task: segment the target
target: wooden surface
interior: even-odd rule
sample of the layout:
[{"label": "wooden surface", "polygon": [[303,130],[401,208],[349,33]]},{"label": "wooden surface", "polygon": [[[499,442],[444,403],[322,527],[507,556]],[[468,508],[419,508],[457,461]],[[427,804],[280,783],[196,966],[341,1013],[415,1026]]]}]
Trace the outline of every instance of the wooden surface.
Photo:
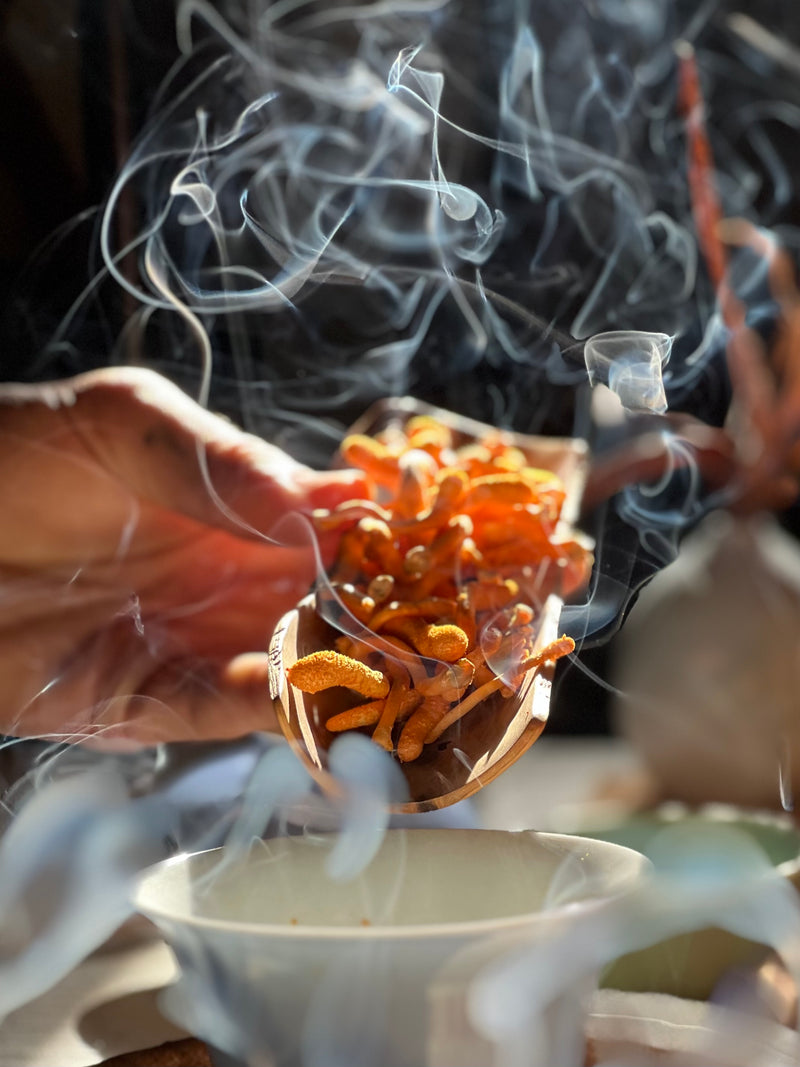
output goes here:
[{"label": "wooden surface", "polygon": [[120,1055],[104,1061],[99,1067],[213,1067],[206,1045],[192,1037],[183,1040],[167,1043],[154,1048],[136,1051]]}]

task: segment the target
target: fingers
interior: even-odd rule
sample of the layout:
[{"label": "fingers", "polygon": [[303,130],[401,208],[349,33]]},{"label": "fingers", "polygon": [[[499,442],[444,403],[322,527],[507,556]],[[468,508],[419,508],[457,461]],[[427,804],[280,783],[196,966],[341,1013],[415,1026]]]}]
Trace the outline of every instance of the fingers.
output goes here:
[{"label": "fingers", "polygon": [[68,385],[75,402],[61,410],[94,459],[142,499],[245,537],[296,539],[305,537],[301,526],[277,528],[284,515],[330,506],[365,493],[364,477],[355,471],[313,472],[262,439],[243,432],[225,419],[207,411],[164,377],[141,368],[115,368],[82,375],[70,382],[48,387],[52,395],[63,396]]},{"label": "fingers", "polygon": [[366,498],[370,495],[366,480],[361,471],[349,469],[326,471],[318,471],[302,466],[296,474],[296,481],[312,508],[332,509],[345,501]]},{"label": "fingers", "polygon": [[93,734],[106,745],[149,745],[167,742],[234,739],[256,731],[277,731],[277,724],[268,689],[268,658],[266,654],[250,653],[225,663],[196,665],[177,663],[165,666],[148,680],[142,693],[107,704],[102,715],[93,723]]},{"label": "fingers", "polygon": [[[257,731],[277,731],[277,724],[268,688],[268,659],[266,653],[251,653],[226,662],[175,661],[155,668],[141,661],[125,671],[127,684],[120,684],[88,701],[84,684],[55,685],[53,692],[43,692],[13,723],[14,735],[83,744],[110,751],[119,751],[162,743],[233,739]],[[136,677],[141,667],[150,666],[152,672],[146,677]]]},{"label": "fingers", "polygon": [[90,742],[113,748],[170,741],[233,738],[255,731],[276,728],[268,684],[268,632],[254,612],[239,624],[233,612],[227,621],[231,628],[242,627],[241,632],[223,633],[217,649],[210,639],[205,654],[196,647],[190,631],[178,631],[172,623],[121,610],[108,612],[100,606],[95,620],[74,614],[50,620],[50,627],[28,626],[15,641],[15,633],[5,634],[0,653],[5,668],[0,703],[0,726],[5,734],[73,742]]},{"label": "fingers", "polygon": [[658,482],[679,468],[688,467],[697,470],[711,488],[718,489],[726,483],[732,475],[734,458],[729,440],[724,431],[688,420],[678,421],[662,418],[664,429],[648,430],[594,459],[582,497],[582,509],[586,514],[628,486]]},{"label": "fingers", "polygon": [[[4,438],[0,452],[13,446],[15,467],[26,456],[30,464],[62,462],[78,453],[75,479],[91,477],[85,466],[93,465],[135,496],[208,525],[220,527],[245,538],[278,538],[277,524],[287,515],[335,505],[366,493],[363,475],[352,471],[314,472],[281,450],[202,408],[170,381],[143,367],[117,367],[89,372],[67,381],[35,385],[0,385],[0,404]],[[300,525],[283,529],[283,537],[296,544],[309,537]],[[48,452],[38,447],[42,441],[53,443]]]}]

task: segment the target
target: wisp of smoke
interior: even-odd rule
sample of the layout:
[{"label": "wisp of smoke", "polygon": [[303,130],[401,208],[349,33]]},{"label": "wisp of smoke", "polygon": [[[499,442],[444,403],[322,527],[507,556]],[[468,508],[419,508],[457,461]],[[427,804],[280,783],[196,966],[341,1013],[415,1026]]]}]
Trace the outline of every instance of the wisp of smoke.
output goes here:
[{"label": "wisp of smoke", "polygon": [[[702,66],[723,90],[744,81],[714,134],[720,192],[727,211],[759,218],[795,248],[798,234],[782,223],[793,193],[791,173],[775,148],[779,133],[800,126],[796,55],[759,27],[705,3],[688,11],[666,0],[592,3],[416,0],[346,4],[185,2],[178,7],[179,58],[109,195],[96,234],[103,263],[40,351],[31,373],[41,376],[73,366],[83,332],[124,317],[108,359],[157,366],[205,400],[308,462],[325,463],[346,424],[374,398],[409,392],[490,422],[528,432],[593,432],[584,402],[589,384],[608,386],[629,414],[703,408],[718,422],[728,401],[721,363],[726,336],[698,256],[686,184],[683,126],[676,113],[674,40],[693,40]],[[38,767],[34,789],[0,843],[0,899],[5,916],[0,1015],[53,983],[125,918],[136,872],[171,848],[194,849],[225,841],[231,856],[266,833],[289,826],[289,809],[312,810],[313,783],[289,749],[266,748],[242,776],[241,791],[212,816],[193,818],[165,791],[137,794],[121,764],[81,767],[52,779]],[[505,962],[475,988],[475,1025],[509,1044],[509,1066],[553,987],[552,975],[575,979],[657,930],[662,936],[700,920],[717,920],[721,893],[730,928],[774,943],[796,928],[796,906],[771,882],[755,880],[747,900],[735,896],[739,872],[720,883],[695,885],[684,870],[614,922],[555,932],[550,946]],[[621,494],[598,538],[598,577],[589,603],[568,609],[567,627],[585,637],[614,627],[632,590],[673,552],[677,537],[708,505],[689,456],[678,456],[659,483]],[[386,803],[397,798],[396,767],[361,738],[343,738],[331,752],[331,769],[341,786],[339,799],[320,803],[341,834],[327,872],[340,880],[369,863],[387,823]],[[756,322],[769,323],[771,307],[761,268],[744,251],[733,258],[732,281]],[[196,988],[196,1006],[220,1019],[220,1044],[235,1047],[233,1024],[209,977]],[[319,1019],[332,1020],[337,989],[355,980],[345,966],[320,993]],[[788,80],[784,99],[763,99],[763,65],[777,64]],[[35,886],[59,887],[58,899],[38,899]],[[323,1050],[309,1038],[308,1063],[322,1062]],[[789,963],[798,970],[795,940],[789,939]]]}]

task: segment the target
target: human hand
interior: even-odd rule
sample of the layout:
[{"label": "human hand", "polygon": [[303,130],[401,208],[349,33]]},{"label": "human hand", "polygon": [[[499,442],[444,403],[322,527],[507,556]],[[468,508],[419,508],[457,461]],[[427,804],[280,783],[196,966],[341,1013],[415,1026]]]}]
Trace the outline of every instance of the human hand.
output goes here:
[{"label": "human hand", "polygon": [[[233,737],[275,726],[267,688],[267,646],[276,621],[307,592],[317,570],[312,540],[298,514],[365,494],[364,482],[355,471],[316,473],[270,445],[205,410],[160,375],[138,368],[113,368],[42,386],[0,385],[0,482],[4,492],[0,519],[0,731],[13,735],[119,745]],[[319,546],[327,563],[336,543]]]}]

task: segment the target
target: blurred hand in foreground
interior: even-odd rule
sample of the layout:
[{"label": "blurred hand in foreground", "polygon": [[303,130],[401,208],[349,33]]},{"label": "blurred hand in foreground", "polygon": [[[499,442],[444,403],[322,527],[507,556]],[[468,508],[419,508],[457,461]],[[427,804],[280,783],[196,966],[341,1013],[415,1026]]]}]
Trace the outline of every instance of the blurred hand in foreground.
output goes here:
[{"label": "blurred hand in foreground", "polygon": [[[307,592],[317,570],[311,535],[298,514],[365,494],[362,477],[353,471],[315,473],[272,446],[205,410],[160,375],[139,368],[115,368],[43,385],[0,385],[0,483],[4,491],[0,522],[0,733],[110,745],[227,738],[275,726],[267,688],[267,646],[277,620]],[[322,544],[323,562],[328,563],[336,544]]]}]

